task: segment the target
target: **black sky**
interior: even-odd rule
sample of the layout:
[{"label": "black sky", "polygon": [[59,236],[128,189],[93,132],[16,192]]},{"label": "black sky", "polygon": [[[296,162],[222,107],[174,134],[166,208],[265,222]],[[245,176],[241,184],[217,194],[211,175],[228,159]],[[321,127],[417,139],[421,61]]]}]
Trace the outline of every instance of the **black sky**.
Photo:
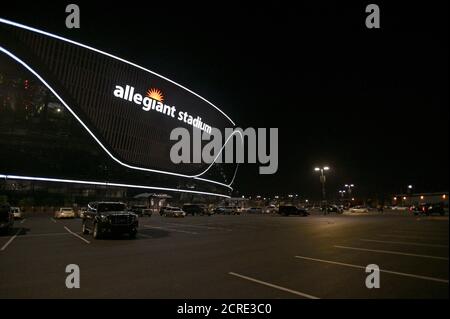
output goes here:
[{"label": "black sky", "polygon": [[180,5],[175,2],[162,6],[151,3],[126,1],[122,3],[96,1],[95,5],[81,2],[81,30],[67,30],[64,24],[66,2],[45,4],[9,4],[2,8],[0,16],[71,38],[133,61],[183,84],[218,105],[242,127],[279,127],[279,172],[271,176],[258,176],[256,165],[242,165],[235,186],[243,194],[297,193],[310,198],[319,197],[320,183],[313,171],[314,165],[327,164],[332,167],[328,180],[328,191],[335,196],[344,183],[355,183],[360,195],[380,195],[405,190],[407,184],[414,184],[417,191],[448,191],[448,120],[448,7],[443,3],[414,5],[408,2],[393,4],[378,2],[381,9],[381,30],[365,29],[365,2],[351,6],[340,3],[304,3],[294,6],[244,6],[232,2],[210,5]]}]

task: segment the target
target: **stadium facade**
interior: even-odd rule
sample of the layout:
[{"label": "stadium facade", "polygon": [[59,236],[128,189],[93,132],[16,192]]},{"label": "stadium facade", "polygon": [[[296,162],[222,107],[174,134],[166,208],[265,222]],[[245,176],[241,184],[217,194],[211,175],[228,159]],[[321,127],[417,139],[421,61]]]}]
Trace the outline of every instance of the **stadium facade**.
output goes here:
[{"label": "stadium facade", "polygon": [[27,181],[141,189],[229,197],[238,167],[234,164],[172,163],[169,156],[174,141],[170,141],[170,133],[174,127],[198,128],[206,132],[214,127],[222,131],[228,127],[235,127],[234,121],[218,107],[189,89],[146,68],[99,50],[44,31],[0,18],[0,178],[6,181]]}]

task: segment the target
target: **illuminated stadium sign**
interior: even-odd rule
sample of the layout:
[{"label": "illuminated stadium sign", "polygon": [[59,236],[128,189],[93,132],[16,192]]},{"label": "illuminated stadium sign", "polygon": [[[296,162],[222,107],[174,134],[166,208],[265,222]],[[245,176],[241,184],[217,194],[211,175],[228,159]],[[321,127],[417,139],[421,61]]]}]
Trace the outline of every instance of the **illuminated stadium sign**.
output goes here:
[{"label": "illuminated stadium sign", "polygon": [[175,106],[170,106],[163,103],[163,96],[161,91],[157,89],[149,89],[147,92],[147,96],[143,97],[140,93],[135,93],[135,87],[127,85],[123,87],[116,84],[114,92],[114,96],[134,103],[138,105],[142,105],[142,110],[149,112],[151,110],[171,117],[206,132],[206,133],[211,134],[212,127],[202,122],[202,119],[199,115],[195,118],[187,112],[177,110]]},{"label": "illuminated stadium sign", "polygon": [[[128,181],[129,176],[140,175],[142,179],[151,180],[155,174],[177,179],[186,183],[195,182],[197,186],[210,184],[216,192],[229,192],[236,174],[237,165],[233,165],[231,172],[220,164],[194,163],[173,163],[170,159],[170,151],[172,144],[170,134],[174,127],[197,128],[209,134],[213,128],[223,132],[228,127],[235,127],[233,120],[217,106],[201,96],[178,83],[141,66],[97,49],[50,33],[0,18],[0,55],[18,65],[48,89],[90,140],[110,161],[122,168],[123,176],[116,178],[116,182],[143,183],[142,181]],[[18,165],[14,166],[14,161],[10,161],[12,169],[8,171],[0,171],[0,174],[31,176],[27,170],[22,171]],[[65,176],[63,163],[57,162],[56,166],[61,166],[61,174],[57,177],[84,180],[86,176]],[[49,173],[40,176],[48,177],[56,169],[49,169]],[[163,187],[165,182],[160,178],[156,178]],[[116,175],[110,173],[109,179],[114,179]],[[67,153],[71,152],[66,141]],[[45,168],[46,159],[40,164]],[[40,141],[41,145],[46,145],[47,141]],[[33,136],[44,136],[34,132]],[[53,131],[49,136],[57,136]],[[32,174],[41,174],[38,170]]]}]

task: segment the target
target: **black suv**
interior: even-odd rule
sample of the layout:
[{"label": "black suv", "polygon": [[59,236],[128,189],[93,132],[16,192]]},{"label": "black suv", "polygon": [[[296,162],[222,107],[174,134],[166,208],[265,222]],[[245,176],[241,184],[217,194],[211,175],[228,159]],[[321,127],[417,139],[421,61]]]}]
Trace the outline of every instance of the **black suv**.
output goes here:
[{"label": "black suv", "polygon": [[438,214],[442,216],[445,214],[444,206],[443,203],[438,204],[438,203],[434,204],[428,203],[425,204],[423,203],[421,204],[412,206],[408,209],[415,215],[424,215],[429,216],[433,214]]},{"label": "black suv", "polygon": [[301,208],[297,208],[296,206],[290,205],[286,205],[282,206],[279,206],[278,214],[285,216],[291,215],[308,216],[309,214],[305,209]]},{"label": "black suv", "polygon": [[98,239],[107,233],[116,234],[128,233],[131,238],[136,237],[138,226],[138,216],[134,213],[128,211],[125,204],[120,202],[93,202],[88,205],[86,213],[84,215],[82,222],[82,230],[83,234],[92,233],[94,238]]},{"label": "black suv", "polygon": [[203,215],[207,214],[209,215],[208,211],[204,205],[196,204],[184,204],[182,208],[182,209],[186,214],[187,215],[189,214],[193,216],[198,215]]}]

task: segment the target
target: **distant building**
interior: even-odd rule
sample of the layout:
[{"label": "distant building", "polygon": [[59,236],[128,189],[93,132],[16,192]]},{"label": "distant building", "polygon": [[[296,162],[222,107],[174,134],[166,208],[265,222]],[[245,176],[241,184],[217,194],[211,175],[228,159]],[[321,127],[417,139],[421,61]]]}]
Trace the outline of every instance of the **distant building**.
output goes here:
[{"label": "distant building", "polygon": [[423,203],[428,203],[433,204],[440,203],[444,203],[445,206],[448,207],[448,196],[449,196],[448,192],[435,192],[433,193],[425,193],[403,194],[396,194],[392,199],[392,205],[401,206],[406,206],[415,205]]}]

